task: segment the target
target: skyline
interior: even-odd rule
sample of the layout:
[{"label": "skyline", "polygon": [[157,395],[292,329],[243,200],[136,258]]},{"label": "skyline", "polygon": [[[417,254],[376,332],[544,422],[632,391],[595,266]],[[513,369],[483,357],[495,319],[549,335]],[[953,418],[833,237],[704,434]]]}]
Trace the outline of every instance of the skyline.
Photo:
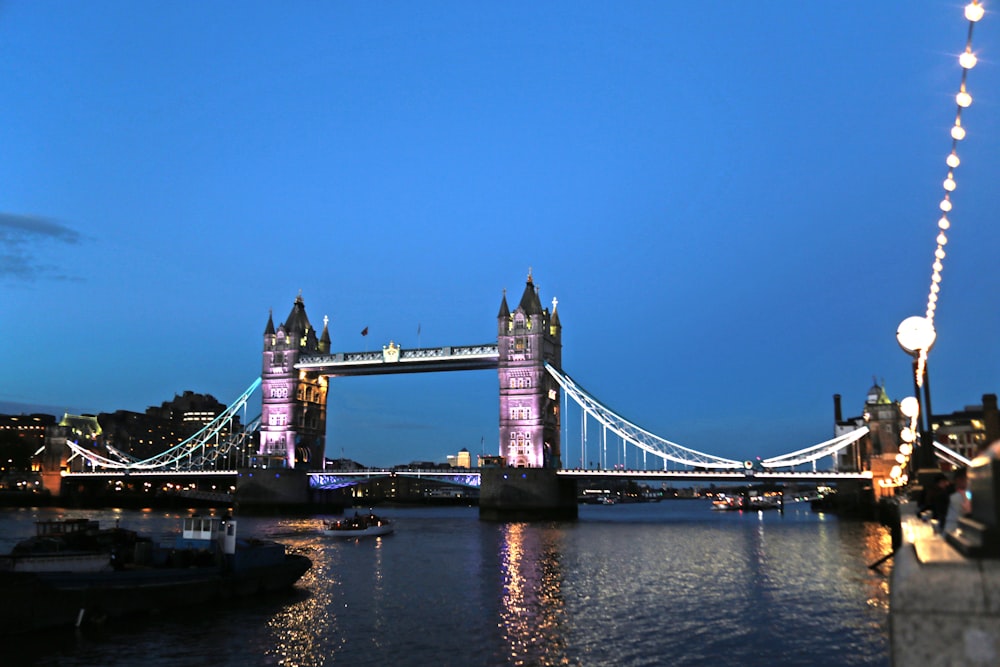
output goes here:
[{"label": "skyline", "polygon": [[[364,351],[394,342],[406,348],[493,343],[501,295],[517,301],[530,268],[544,305],[557,298],[563,329],[563,369],[587,390],[639,426],[684,446],[732,459],[775,455],[832,438],[834,394],[842,394],[845,417],[858,415],[874,379],[896,400],[913,392],[909,360],[894,340],[899,321],[924,312],[965,37],[964,3],[922,0],[906,7],[813,3],[790,10],[775,3],[576,3],[476,5],[442,2],[418,6],[239,3],[7,3],[0,11],[0,146],[0,213],[2,329],[10,345],[0,384],[0,412],[58,407],[53,414],[140,411],[190,389],[229,403],[259,375],[267,313],[283,322],[299,291],[315,327],[328,315],[334,351]],[[1000,390],[999,310],[991,305],[1000,288],[997,175],[1000,171],[1000,21],[989,3],[972,41],[980,61],[967,78],[974,102],[965,112],[952,220],[929,373],[934,412],[949,414]],[[495,372],[336,379],[330,386],[327,453],[374,465],[442,459],[462,448],[497,452],[498,390]]]}]

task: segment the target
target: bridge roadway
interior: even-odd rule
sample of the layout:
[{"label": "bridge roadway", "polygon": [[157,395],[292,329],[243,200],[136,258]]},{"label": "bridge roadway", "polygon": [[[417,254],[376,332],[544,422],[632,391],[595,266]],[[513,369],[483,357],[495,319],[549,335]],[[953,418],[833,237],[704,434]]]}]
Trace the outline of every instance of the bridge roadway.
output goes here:
[{"label": "bridge roadway", "polygon": [[[792,471],[779,472],[764,470],[640,470],[564,469],[557,472],[557,476],[575,478],[619,478],[625,480],[653,480],[703,482],[747,482],[794,482],[835,483],[839,481],[871,480],[872,472]],[[476,487],[480,486],[480,474],[472,469],[441,470],[437,469],[364,469],[348,471],[314,471],[308,473],[311,488],[339,488],[365,480],[397,476],[421,478],[464,486]],[[235,470],[193,471],[179,470],[134,470],[128,471],[66,472],[64,476],[75,478],[100,477],[108,479],[154,477],[194,478],[207,477],[236,478],[240,472]],[[518,468],[509,468],[512,474],[517,474]]]},{"label": "bridge roadway", "polygon": [[[835,483],[839,481],[871,480],[872,472],[792,471],[781,472],[762,470],[747,471],[741,470],[706,471],[684,470],[616,470],[564,469],[557,472],[559,477],[582,478],[618,478],[628,480],[663,480],[705,482],[742,482],[746,483],[761,482],[792,482]],[[314,488],[331,488],[343,486],[365,479],[374,479],[394,476],[423,478],[455,484],[478,487],[480,474],[472,471],[367,469],[352,471],[309,472],[310,484]],[[512,474],[517,474],[518,468],[509,468]]]}]

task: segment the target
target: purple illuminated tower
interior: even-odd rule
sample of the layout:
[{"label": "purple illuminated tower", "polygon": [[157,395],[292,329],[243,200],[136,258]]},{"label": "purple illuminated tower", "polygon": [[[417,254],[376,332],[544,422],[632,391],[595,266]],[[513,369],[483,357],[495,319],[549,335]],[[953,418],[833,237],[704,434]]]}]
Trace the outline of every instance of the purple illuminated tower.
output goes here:
[{"label": "purple illuminated tower", "polygon": [[287,319],[276,330],[270,313],[264,335],[262,382],[262,406],[259,453],[269,467],[323,468],[325,452],[327,377],[315,372],[298,371],[294,367],[300,356],[306,354],[328,353],[330,349],[330,337],[325,317],[323,334],[318,338],[306,315],[303,298],[299,294]]},{"label": "purple illuminated tower", "polygon": [[500,395],[499,442],[500,453],[508,466],[535,468],[561,468],[560,437],[560,387],[543,366],[546,362],[561,371],[561,328],[556,308],[557,301],[553,299],[552,312],[542,306],[530,270],[526,285],[518,307],[511,313],[504,293],[498,316],[498,371]]}]

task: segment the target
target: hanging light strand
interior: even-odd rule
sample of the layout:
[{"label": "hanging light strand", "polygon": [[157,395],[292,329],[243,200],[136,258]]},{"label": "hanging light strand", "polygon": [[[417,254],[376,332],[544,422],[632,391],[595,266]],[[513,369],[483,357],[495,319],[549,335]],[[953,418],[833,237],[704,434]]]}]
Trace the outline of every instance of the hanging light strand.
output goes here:
[{"label": "hanging light strand", "polygon": [[[965,49],[959,57],[959,63],[962,69],[961,83],[955,98],[956,104],[955,120],[950,132],[952,140],[951,150],[946,159],[948,169],[946,177],[943,182],[944,196],[940,203],[941,216],[937,223],[938,230],[926,311],[926,318],[933,325],[939,296],[943,267],[951,225],[950,214],[953,207],[950,195],[957,189],[956,172],[961,162],[958,153],[958,146],[966,137],[966,130],[962,123],[962,111],[972,105],[972,97],[967,88],[968,73],[977,63],[977,58],[972,49],[972,42],[974,26],[986,13],[980,0],[972,0],[964,9],[964,14],[969,24]],[[918,359],[916,374],[917,385],[922,386],[928,350],[921,350]]]}]

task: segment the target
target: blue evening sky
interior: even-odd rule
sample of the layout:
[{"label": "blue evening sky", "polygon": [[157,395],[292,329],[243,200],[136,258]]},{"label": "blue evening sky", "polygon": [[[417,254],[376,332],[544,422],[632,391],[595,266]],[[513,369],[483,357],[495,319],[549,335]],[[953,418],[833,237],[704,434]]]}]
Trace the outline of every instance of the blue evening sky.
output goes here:
[{"label": "blue evening sky", "polygon": [[[530,266],[544,304],[557,297],[564,330],[563,369],[592,393],[640,426],[688,447],[733,458],[781,454],[832,437],[833,393],[843,394],[845,416],[858,415],[873,378],[883,379],[894,400],[913,392],[909,360],[894,341],[900,320],[924,313],[936,227],[968,24],[956,0],[897,2],[254,2],[14,0],[0,6],[0,321],[6,352],[0,372],[0,410],[65,412],[141,411],[188,389],[231,401],[260,373],[263,333],[270,308],[282,322],[300,290],[314,326],[330,316],[334,351],[494,342],[502,289],[516,306]],[[935,412],[952,412],[1000,390],[1000,261],[1000,18],[989,1],[972,40],[980,62],[968,75],[974,104],[962,114],[965,128],[930,374]],[[375,465],[439,459],[460,449],[497,451],[498,402],[496,373],[486,371],[335,380],[331,386],[328,454]]]}]

